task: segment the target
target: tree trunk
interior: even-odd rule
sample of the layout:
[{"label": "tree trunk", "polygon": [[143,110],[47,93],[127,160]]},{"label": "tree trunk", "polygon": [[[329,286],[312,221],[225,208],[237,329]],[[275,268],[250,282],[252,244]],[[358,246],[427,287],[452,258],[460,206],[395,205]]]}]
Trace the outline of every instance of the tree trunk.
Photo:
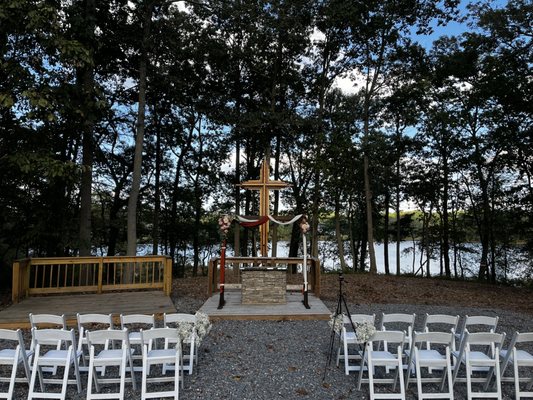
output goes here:
[{"label": "tree trunk", "polygon": [[[88,64],[81,68],[77,72],[77,78],[81,94],[83,115],[82,132],[82,162],[83,166],[80,191],[80,213],[79,236],[79,256],[91,256],[91,238],[92,184],[93,180],[92,175],[93,170],[94,148],[94,142],[93,138],[94,130],[95,112],[93,104],[95,103],[94,92],[94,65]],[[96,23],[95,14],[96,11],[95,0],[86,0],[85,5],[85,22],[86,26],[81,41],[84,47],[90,49],[91,57],[95,54],[92,48],[95,42],[94,35],[94,27]]]},{"label": "tree trunk", "polygon": [[[385,196],[385,201],[384,208],[385,206],[384,225],[384,234],[383,238],[384,252],[384,267],[386,275],[390,275],[389,262],[389,214],[390,192],[387,186]],[[388,173],[386,176],[388,177]]]},{"label": "tree trunk", "polygon": [[444,271],[447,278],[451,277],[450,261],[449,252],[450,248],[449,239],[449,219],[448,210],[449,188],[449,175],[448,156],[446,151],[443,157],[443,175],[444,179],[443,186],[442,211],[442,241],[441,254],[444,258]]},{"label": "tree trunk", "polygon": [[160,190],[161,162],[161,132],[159,120],[155,112],[154,113],[154,120],[156,123],[156,145],[154,187],[154,205],[153,220],[152,235],[153,243],[152,254],[155,255],[159,254],[160,224],[161,198]]},{"label": "tree trunk", "polygon": [[[139,73],[139,85],[138,108],[136,127],[136,131],[134,161],[132,184],[128,203],[127,222],[127,256],[135,256],[137,252],[137,208],[140,189],[141,178],[142,158],[145,124],[145,114],[146,92],[147,78],[148,44],[152,15],[152,2],[148,2],[145,12],[143,31],[143,36],[140,60]],[[132,281],[132,271],[128,268],[129,274],[127,277],[128,281]]]},{"label": "tree trunk", "polygon": [[344,242],[342,238],[340,223],[340,202],[337,194],[335,197],[335,211],[334,209],[335,217],[335,224],[337,243],[338,252],[341,269],[341,271],[347,271],[347,265],[345,260],[344,249]]}]

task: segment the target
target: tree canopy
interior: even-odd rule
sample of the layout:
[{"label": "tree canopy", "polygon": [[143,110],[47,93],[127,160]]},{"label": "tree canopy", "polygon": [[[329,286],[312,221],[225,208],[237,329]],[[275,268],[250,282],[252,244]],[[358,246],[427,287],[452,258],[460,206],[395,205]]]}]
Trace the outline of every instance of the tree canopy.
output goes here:
[{"label": "tree canopy", "polygon": [[[357,3],[335,0],[239,0],[185,1],[143,0],[139,2],[90,0],[58,1],[3,0],[0,5],[0,245],[2,282],[8,281],[12,260],[28,256],[112,255],[136,253],[139,245],[150,245],[150,252],[170,255],[179,274],[188,265],[198,274],[219,245],[216,220],[221,213],[258,214],[258,200],[254,193],[240,190],[235,184],[258,176],[260,161],[269,154],[275,177],[291,183],[292,188],[274,196],[272,213],[308,214],[311,221],[311,255],[333,257],[341,269],[376,272],[375,242],[385,243],[384,272],[401,274],[399,259],[388,256],[389,242],[395,242],[398,255],[401,241],[412,241],[420,254],[411,272],[431,275],[430,263],[438,263],[441,276],[454,277],[474,276],[494,282],[516,277],[529,281],[533,270],[533,110],[532,37],[533,4],[524,0],[511,0],[500,6],[481,1],[460,10],[458,1],[369,1]],[[465,33],[436,38],[431,47],[420,46],[418,37],[454,20],[464,21]],[[231,245],[236,254],[255,255],[254,230],[236,231]],[[299,254],[300,230],[272,230],[272,241],[287,240],[291,257]],[[479,254],[476,263],[466,261],[473,250]]]}]

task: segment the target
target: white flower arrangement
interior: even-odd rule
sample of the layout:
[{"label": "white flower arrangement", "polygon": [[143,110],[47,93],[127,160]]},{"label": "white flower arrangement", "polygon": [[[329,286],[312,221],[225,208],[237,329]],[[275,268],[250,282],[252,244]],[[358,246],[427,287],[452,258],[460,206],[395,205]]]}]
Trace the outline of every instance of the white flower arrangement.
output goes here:
[{"label": "white flower arrangement", "polygon": [[198,344],[199,346],[201,342],[206,335],[210,332],[212,325],[207,315],[203,313],[198,312],[195,314],[196,320],[195,327],[197,338]]},{"label": "white flower arrangement", "polygon": [[341,331],[344,324],[344,314],[337,314],[336,316],[334,312],[330,317],[329,324],[330,326],[335,332],[340,334]]},{"label": "white flower arrangement", "polygon": [[181,322],[177,323],[177,328],[179,336],[181,341],[184,341],[189,340],[194,330],[194,324],[190,322]]},{"label": "white flower arrangement", "polygon": [[356,332],[356,336],[359,341],[365,343],[373,336],[376,331],[375,327],[372,323],[368,322],[363,322],[361,323],[355,323]]}]

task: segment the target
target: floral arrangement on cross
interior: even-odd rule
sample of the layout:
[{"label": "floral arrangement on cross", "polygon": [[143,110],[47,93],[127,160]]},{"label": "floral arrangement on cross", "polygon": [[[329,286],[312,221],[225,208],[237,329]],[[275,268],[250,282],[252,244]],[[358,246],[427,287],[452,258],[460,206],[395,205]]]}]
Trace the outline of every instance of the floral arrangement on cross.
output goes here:
[{"label": "floral arrangement on cross", "polygon": [[223,215],[219,218],[218,223],[221,236],[224,241],[226,239],[233,220],[229,215]]}]

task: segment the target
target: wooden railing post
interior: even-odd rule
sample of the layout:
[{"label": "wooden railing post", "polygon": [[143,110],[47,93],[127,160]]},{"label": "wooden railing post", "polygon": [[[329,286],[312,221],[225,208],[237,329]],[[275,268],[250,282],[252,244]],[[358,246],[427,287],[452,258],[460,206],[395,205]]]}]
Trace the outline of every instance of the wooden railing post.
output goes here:
[{"label": "wooden railing post", "polygon": [[162,261],[166,264],[164,264],[164,292],[166,296],[170,296],[172,291],[172,259],[168,257]]},{"label": "wooden railing post", "polygon": [[97,289],[97,293],[100,294],[102,293],[103,277],[103,265],[104,267],[103,257],[99,257],[98,264],[98,276]]},{"label": "wooden railing post", "polygon": [[21,269],[20,262],[16,261],[13,263],[12,278],[12,302],[17,304],[20,300],[21,292],[20,294],[21,288]]},{"label": "wooden railing post", "polygon": [[320,260],[318,259],[314,259],[313,263],[314,267],[314,275],[313,273],[314,281],[314,288],[313,286],[315,296],[318,297],[320,296],[320,275],[321,277]]}]

